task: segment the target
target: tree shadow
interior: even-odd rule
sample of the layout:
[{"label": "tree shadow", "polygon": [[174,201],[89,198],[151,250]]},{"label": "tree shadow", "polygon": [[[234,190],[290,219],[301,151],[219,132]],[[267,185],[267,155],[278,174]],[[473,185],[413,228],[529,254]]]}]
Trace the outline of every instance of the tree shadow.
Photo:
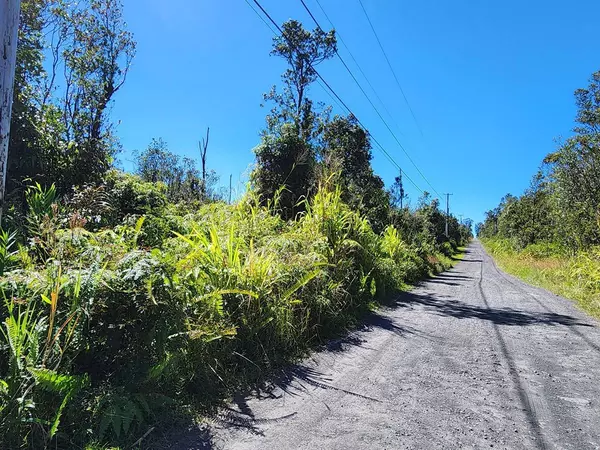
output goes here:
[{"label": "tree shadow", "polygon": [[468,304],[458,300],[450,298],[443,299],[437,296],[408,292],[401,295],[396,302],[399,307],[409,307],[416,304],[423,306],[430,311],[438,315],[452,317],[460,319],[478,319],[488,321],[499,325],[514,326],[544,325],[551,326],[577,326],[592,327],[587,323],[583,322],[572,316],[547,312],[530,312],[506,307],[496,308]]},{"label": "tree shadow", "polygon": [[463,286],[461,285],[463,284],[459,283],[448,281],[448,279],[444,279],[440,278],[440,279],[435,278],[433,279],[427,280],[428,283],[437,284],[442,284],[452,286]]},{"label": "tree shadow", "polygon": [[164,449],[175,450],[210,450],[215,448],[215,445],[212,434],[208,426],[204,424],[200,425],[191,425],[186,429],[177,429],[176,434],[165,436],[163,439],[156,443],[151,443],[143,448],[154,450]]},{"label": "tree shadow", "polygon": [[442,279],[463,280],[471,280],[474,278],[472,277],[460,275],[454,275],[453,272],[447,272],[432,277],[427,280],[428,281],[438,279]]},{"label": "tree shadow", "polygon": [[298,364],[290,367],[281,372],[280,376],[274,379],[270,385],[270,389],[278,389],[287,394],[293,396],[303,395],[307,393],[310,394],[311,389],[333,390],[339,392],[365,400],[381,403],[382,400],[338,387],[332,384],[332,378],[326,374],[316,369],[303,364]]},{"label": "tree shadow", "polygon": [[[336,391],[368,401],[381,403],[382,400],[371,397],[336,386],[332,384],[333,380],[330,376],[306,363],[298,363],[286,367],[267,380],[249,390],[239,392],[235,394],[230,405],[222,407],[214,419],[217,426],[224,428],[237,428],[258,435],[264,435],[259,425],[288,419],[294,416],[297,412],[274,418],[257,418],[247,400],[251,399],[277,399],[285,395],[295,396],[306,395],[312,395],[311,392],[317,389]],[[369,313],[355,330],[340,338],[331,340],[315,351],[326,351],[334,353],[343,353],[356,346],[371,350],[375,350],[364,345],[367,341],[364,335],[377,329],[383,329],[401,337],[419,333],[415,328],[400,326],[391,318],[378,313]]]}]

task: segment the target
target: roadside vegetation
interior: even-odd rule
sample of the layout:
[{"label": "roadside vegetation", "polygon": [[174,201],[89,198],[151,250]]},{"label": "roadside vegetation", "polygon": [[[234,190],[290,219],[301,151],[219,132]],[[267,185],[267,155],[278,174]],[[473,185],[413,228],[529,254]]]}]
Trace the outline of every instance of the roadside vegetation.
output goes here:
[{"label": "roadside vegetation", "polygon": [[590,251],[570,255],[553,251],[549,252],[544,248],[541,252],[539,247],[531,246],[523,251],[516,251],[512,246],[509,241],[501,239],[483,239],[483,244],[492,255],[502,269],[520,278],[529,283],[546,289],[556,294],[576,301],[582,309],[594,316],[600,318],[600,251],[596,248]]},{"label": "roadside vegetation", "polygon": [[23,1],[8,172],[8,199],[3,209],[0,237],[0,286],[3,294],[0,322],[0,448],[104,448],[137,446],[155,428],[206,412],[236,390],[253,385],[317,345],[355,325],[361,316],[415,281],[451,266],[453,254],[471,238],[471,222],[449,217],[449,237],[444,236],[445,216],[427,192],[412,207],[408,206],[400,174],[389,191],[372,169],[370,138],[353,117],[332,116],[330,108],[314,105],[307,94],[315,77],[314,66],[330,58],[336,50],[335,32],[306,31],[298,21],[284,23],[284,37],[275,39],[272,53],[288,62],[281,89],[273,88],[264,98],[273,105],[256,150],[256,164],[246,193],[232,205],[218,188],[218,175],[207,168],[208,132],[200,145],[200,162],[175,156],[160,137],[139,154],[135,174],[114,168],[120,148],[107,113],[112,97],[122,87],[135,52],[135,41],[124,25],[118,0],[86,0],[76,3]]},{"label": "roadside vegetation", "polygon": [[475,227],[478,236],[504,269],[532,283],[574,300],[588,312],[600,318],[600,71],[593,74],[586,89],[577,89],[575,96],[578,111],[573,136],[565,140],[556,151],[546,156],[538,173],[534,176],[529,189],[519,197],[507,194],[496,208],[486,213],[486,220]]}]

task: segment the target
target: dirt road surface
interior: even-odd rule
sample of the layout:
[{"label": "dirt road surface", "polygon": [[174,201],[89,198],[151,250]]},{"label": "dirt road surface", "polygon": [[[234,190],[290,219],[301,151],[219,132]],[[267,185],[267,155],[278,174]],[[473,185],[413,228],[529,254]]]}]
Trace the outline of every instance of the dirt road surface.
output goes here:
[{"label": "dirt road surface", "polygon": [[600,331],[597,321],[588,317],[567,300],[526,284],[500,271],[476,240],[468,249],[464,259],[451,270],[423,283],[399,298],[396,305],[373,316],[363,328],[289,370],[269,392],[237,396],[229,409],[225,409],[209,426],[210,442],[181,442],[181,448],[262,449],[411,449],[434,448],[501,448],[600,449]]}]

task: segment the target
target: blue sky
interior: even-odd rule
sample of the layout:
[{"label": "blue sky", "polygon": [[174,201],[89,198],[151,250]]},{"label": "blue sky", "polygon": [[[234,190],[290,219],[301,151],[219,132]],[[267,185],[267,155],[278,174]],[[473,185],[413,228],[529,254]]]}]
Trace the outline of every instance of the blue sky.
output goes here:
[{"label": "blue sky", "polygon": [[[417,128],[372,33],[357,0],[319,0],[394,118],[389,118],[382,107],[377,105],[418,167],[439,193],[451,192],[451,211],[481,221],[485,210],[495,207],[503,194],[523,192],[544,156],[556,147],[555,139],[570,134],[575,112],[572,91],[585,86],[591,73],[600,69],[600,53],[597,46],[600,3],[596,0],[505,0],[501,2],[478,0],[363,0],[424,134]],[[126,0],[125,17],[139,48],[127,81],[117,96],[111,113],[124,149],[120,158],[125,169],[133,168],[134,151],[144,149],[153,137],[163,137],[172,151],[183,156],[198,157],[197,142],[211,127],[208,163],[220,175],[224,185],[233,174],[234,188],[241,192],[254,159],[252,149],[258,142],[267,109],[260,107],[263,92],[279,82],[285,64],[269,54],[273,35],[243,0]],[[318,70],[420,188],[431,192],[431,188],[412,166],[337,58],[321,63]],[[315,27],[299,0],[261,0],[262,4],[279,24],[290,18],[301,20],[309,29]],[[375,171],[390,185],[397,171],[377,149],[373,149]],[[318,84],[311,88],[311,98],[330,104],[331,100]],[[305,0],[324,28],[328,24],[315,0]],[[342,45],[339,50],[366,89],[368,88]],[[406,190],[415,205],[419,191],[406,181]],[[344,113],[337,106],[333,112]]]}]

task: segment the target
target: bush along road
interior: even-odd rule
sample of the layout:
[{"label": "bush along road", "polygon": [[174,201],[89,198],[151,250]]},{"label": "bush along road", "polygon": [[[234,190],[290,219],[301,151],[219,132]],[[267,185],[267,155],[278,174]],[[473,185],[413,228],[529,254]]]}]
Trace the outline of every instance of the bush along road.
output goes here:
[{"label": "bush along road", "polygon": [[576,309],[569,301],[528,285],[500,271],[478,242],[474,241],[467,250],[464,259],[451,270],[427,281],[401,296],[393,307],[372,315],[362,329],[341,340],[330,342],[327,347],[304,362],[289,368],[267,387],[257,392],[242,392],[195,436],[193,432],[176,443],[175,448],[287,449],[406,448],[599,448],[600,436],[597,420],[600,415],[600,331],[595,320]]}]

